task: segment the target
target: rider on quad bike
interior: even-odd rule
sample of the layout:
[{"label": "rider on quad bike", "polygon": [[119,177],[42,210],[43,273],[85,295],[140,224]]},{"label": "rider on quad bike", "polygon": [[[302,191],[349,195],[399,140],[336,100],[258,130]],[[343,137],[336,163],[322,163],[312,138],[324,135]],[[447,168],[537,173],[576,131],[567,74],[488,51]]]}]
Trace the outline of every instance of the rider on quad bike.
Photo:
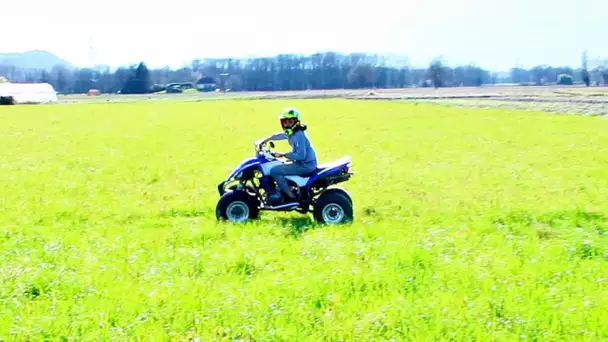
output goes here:
[{"label": "rider on quad bike", "polygon": [[[293,162],[276,166],[271,169],[270,175],[276,182],[281,191],[294,202],[298,200],[296,196],[291,190],[285,178],[290,175],[305,176],[316,170],[317,166],[316,152],[306,133],[307,126],[301,122],[300,113],[293,108],[286,108],[278,118],[280,121],[283,131],[261,140],[261,144],[271,141],[287,140],[292,148],[292,151],[287,153],[273,153],[274,157],[278,158],[285,157]],[[280,192],[276,192],[269,195],[268,201],[279,204],[283,203],[283,196]]]}]

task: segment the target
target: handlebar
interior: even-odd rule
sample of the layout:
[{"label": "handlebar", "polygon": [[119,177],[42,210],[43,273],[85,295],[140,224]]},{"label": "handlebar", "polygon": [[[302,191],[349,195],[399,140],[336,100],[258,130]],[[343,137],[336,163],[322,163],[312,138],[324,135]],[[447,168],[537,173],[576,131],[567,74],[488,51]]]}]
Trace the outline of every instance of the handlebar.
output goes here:
[{"label": "handlebar", "polygon": [[[278,159],[272,155],[272,151],[270,149],[266,148],[265,149],[266,142],[257,141],[254,143],[256,147],[256,152],[261,152],[259,153],[263,154],[266,159],[271,160]],[[270,148],[274,148],[275,144],[271,141],[269,143]]]}]

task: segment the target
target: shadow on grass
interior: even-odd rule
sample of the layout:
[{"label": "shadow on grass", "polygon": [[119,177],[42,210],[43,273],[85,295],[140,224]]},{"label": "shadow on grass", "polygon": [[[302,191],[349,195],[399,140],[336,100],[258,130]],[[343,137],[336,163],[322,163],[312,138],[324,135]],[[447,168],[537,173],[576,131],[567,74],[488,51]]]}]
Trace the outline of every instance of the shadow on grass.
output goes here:
[{"label": "shadow on grass", "polygon": [[281,226],[288,228],[287,235],[296,239],[300,238],[304,233],[310,230],[318,227],[317,223],[309,217],[298,217],[296,218],[281,218],[279,222]]}]

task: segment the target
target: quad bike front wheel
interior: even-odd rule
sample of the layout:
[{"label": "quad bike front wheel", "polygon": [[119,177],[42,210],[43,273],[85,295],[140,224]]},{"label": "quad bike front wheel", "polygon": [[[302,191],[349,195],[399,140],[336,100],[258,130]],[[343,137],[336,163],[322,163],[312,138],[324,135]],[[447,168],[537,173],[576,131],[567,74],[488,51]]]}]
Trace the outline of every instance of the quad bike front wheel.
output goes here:
[{"label": "quad bike front wheel", "polygon": [[216,206],[216,216],[218,220],[227,220],[234,223],[243,223],[251,219],[257,219],[259,215],[259,210],[257,200],[249,193],[242,191],[235,191],[231,190],[223,194]]},{"label": "quad bike front wheel", "polygon": [[337,191],[332,191],[321,195],[315,204],[313,213],[315,220],[322,224],[340,224],[350,222],[353,220],[353,204],[349,197],[345,194]]}]

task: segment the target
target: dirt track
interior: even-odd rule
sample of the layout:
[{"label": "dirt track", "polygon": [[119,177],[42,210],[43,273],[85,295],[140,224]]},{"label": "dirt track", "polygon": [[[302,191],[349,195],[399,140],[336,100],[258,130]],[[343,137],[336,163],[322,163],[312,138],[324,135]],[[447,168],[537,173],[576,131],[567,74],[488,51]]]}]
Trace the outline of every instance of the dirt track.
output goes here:
[{"label": "dirt track", "polygon": [[60,96],[60,103],[81,103],[86,102],[101,103],[147,101],[198,101],[220,99],[291,99],[322,98],[343,98],[367,100],[394,100],[423,103],[436,103],[464,107],[507,108],[544,111],[562,113],[574,113],[588,115],[608,115],[608,87],[588,87],[575,86],[571,87],[551,86],[536,87],[502,86],[485,86],[480,87],[442,88],[438,89],[428,88],[371,89],[359,90],[321,90],[299,91],[211,93],[179,94],[123,95],[108,94],[97,97],[91,97],[84,95],[76,95]]}]

